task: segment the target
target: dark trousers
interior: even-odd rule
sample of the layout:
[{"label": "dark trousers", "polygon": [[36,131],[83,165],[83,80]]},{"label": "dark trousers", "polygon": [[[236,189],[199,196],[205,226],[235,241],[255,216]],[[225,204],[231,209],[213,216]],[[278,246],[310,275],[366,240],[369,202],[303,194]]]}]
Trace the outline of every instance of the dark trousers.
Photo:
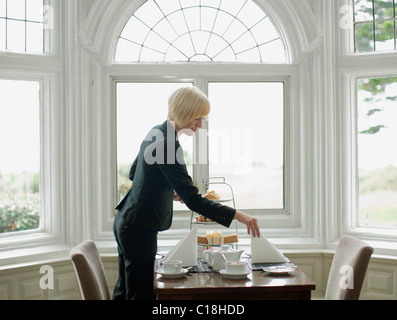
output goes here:
[{"label": "dark trousers", "polygon": [[114,300],[154,300],[155,296],[153,292],[154,268],[155,257],[157,250],[157,232],[152,231],[139,228],[128,224],[117,213],[114,223],[113,229],[118,248],[119,277],[114,290],[113,297]]}]

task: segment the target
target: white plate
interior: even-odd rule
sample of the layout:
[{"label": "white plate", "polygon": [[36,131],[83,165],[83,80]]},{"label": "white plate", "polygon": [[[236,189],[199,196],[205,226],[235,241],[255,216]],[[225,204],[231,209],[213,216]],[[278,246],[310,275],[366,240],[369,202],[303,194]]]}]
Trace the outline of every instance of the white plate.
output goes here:
[{"label": "white plate", "polygon": [[187,269],[182,269],[180,273],[167,273],[162,270],[157,272],[164,278],[171,279],[176,279],[184,277],[185,275],[188,271]]},{"label": "white plate", "polygon": [[265,267],[264,266],[263,271],[273,274],[278,275],[284,275],[294,271],[298,268],[297,267],[285,266],[274,266],[272,267]]},{"label": "white plate", "polygon": [[250,275],[250,271],[247,271],[243,273],[231,273],[226,271],[226,269],[223,269],[218,272],[223,276],[227,278],[234,279],[241,279],[245,278],[249,273]]}]

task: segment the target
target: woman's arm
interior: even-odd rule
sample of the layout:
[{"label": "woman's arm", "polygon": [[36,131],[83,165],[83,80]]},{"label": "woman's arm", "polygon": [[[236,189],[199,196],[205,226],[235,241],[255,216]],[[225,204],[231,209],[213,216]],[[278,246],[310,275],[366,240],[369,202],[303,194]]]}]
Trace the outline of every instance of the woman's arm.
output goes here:
[{"label": "woman's arm", "polygon": [[258,224],[257,219],[250,216],[241,211],[237,210],[236,209],[235,219],[244,224],[247,226],[247,230],[248,234],[252,234],[254,237],[258,237],[260,236],[260,232]]},{"label": "woman's arm", "polygon": [[[236,212],[234,218],[247,226],[247,231],[249,235],[251,234],[255,237],[259,237],[260,235],[260,230],[258,224],[257,219],[250,216],[239,210],[236,210]],[[174,201],[178,201],[182,203],[184,203],[182,199],[175,193],[174,196]]]}]

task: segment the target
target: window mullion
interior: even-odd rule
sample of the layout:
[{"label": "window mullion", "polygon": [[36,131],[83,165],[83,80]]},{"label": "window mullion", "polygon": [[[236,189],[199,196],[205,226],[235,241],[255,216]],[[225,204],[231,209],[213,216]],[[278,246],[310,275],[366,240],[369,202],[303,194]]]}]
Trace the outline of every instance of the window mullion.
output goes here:
[{"label": "window mullion", "polygon": [[[195,160],[193,167],[193,180],[198,186],[204,178],[209,177],[209,156],[208,149],[209,151],[208,138],[208,130],[209,126],[208,119],[203,122],[203,126],[199,133],[200,134],[195,135],[193,145],[193,156]],[[208,96],[208,81],[204,79],[195,79],[195,86],[197,87]]]}]

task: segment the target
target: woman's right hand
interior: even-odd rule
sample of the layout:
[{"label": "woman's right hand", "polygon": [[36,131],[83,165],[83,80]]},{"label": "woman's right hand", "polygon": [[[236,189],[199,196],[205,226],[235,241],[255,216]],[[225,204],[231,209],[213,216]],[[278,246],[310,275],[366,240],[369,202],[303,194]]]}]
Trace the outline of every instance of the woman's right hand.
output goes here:
[{"label": "woman's right hand", "polygon": [[234,218],[236,219],[247,226],[247,231],[249,235],[251,234],[255,237],[260,237],[260,232],[258,224],[257,219],[250,216],[241,211],[237,210],[236,211]]}]

